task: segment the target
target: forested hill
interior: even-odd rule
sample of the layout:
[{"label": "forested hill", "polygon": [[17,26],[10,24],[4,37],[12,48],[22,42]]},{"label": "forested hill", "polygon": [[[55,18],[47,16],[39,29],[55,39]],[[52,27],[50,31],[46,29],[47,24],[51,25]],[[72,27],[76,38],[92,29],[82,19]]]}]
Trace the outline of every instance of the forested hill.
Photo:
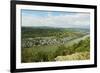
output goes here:
[{"label": "forested hill", "polygon": [[46,30],[51,31],[52,31],[55,32],[53,31],[57,32],[61,31],[65,31],[74,32],[72,31],[77,32],[75,31],[80,32],[89,32],[89,29],[87,28],[62,28],[50,27],[43,26],[41,27],[24,27],[20,28],[22,29],[22,32],[27,31],[41,31],[42,29],[42,33],[44,30],[46,33]]},{"label": "forested hill", "polygon": [[68,36],[67,37],[71,35],[80,35],[81,37],[81,35],[89,33],[89,29],[77,28],[60,28],[46,27],[23,27],[21,28],[22,32],[21,30],[22,36],[24,38],[29,38],[42,37],[52,37],[53,36],[58,37],[59,36],[64,37]]}]

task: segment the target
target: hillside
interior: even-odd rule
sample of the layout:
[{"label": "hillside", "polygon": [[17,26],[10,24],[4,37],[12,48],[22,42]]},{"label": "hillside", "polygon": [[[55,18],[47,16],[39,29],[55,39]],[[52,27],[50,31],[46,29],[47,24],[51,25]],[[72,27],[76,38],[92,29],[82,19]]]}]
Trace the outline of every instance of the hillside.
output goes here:
[{"label": "hillside", "polygon": [[[21,27],[22,32],[21,33],[21,55],[22,59],[21,57],[21,62],[27,63],[28,62],[41,62],[54,61],[56,61],[54,60],[59,61],[59,57],[58,59],[59,55],[60,57],[69,55],[68,58],[71,55],[72,56],[77,53],[78,53],[79,56],[82,53],[83,56],[85,52],[88,52],[89,54],[90,48],[90,40],[89,29],[77,28],[62,28],[46,27]],[[84,60],[88,58],[80,58]],[[85,56],[88,56],[88,54],[85,54]],[[65,59],[63,60],[67,60],[69,59]]]}]

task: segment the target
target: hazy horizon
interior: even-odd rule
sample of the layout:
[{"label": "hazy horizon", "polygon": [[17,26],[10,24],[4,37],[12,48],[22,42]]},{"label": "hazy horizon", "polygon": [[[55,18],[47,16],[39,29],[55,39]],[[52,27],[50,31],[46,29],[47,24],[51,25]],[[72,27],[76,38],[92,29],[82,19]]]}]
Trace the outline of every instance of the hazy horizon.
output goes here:
[{"label": "hazy horizon", "polygon": [[90,29],[90,27],[58,27],[46,26],[20,26],[23,27],[31,27],[36,28],[34,27],[39,28],[43,28],[41,27],[50,28],[78,28],[82,29],[80,28],[85,29]]}]

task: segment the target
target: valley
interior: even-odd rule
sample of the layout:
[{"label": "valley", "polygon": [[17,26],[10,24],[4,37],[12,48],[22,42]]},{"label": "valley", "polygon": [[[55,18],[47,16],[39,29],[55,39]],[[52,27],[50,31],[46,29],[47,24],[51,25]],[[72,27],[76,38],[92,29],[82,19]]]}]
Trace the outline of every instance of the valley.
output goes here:
[{"label": "valley", "polygon": [[[22,34],[21,37],[22,38],[21,41],[21,55],[22,59],[21,61],[25,63],[30,62],[40,62],[55,61],[55,60],[58,61],[61,59],[55,59],[58,58],[58,56],[64,56],[71,55],[75,53],[83,53],[88,52],[88,56],[89,55],[90,47],[90,38],[89,29],[79,28],[61,28],[45,27],[22,27],[21,30],[22,31],[21,34]],[[72,59],[65,59],[65,61],[68,60],[74,60]],[[85,60],[84,58],[83,60]],[[89,57],[88,58],[89,60]]]}]

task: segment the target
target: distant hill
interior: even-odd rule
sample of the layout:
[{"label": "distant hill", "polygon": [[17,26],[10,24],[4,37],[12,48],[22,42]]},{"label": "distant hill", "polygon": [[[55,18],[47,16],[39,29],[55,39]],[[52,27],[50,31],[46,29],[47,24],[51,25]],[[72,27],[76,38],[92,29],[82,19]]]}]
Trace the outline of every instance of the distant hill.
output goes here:
[{"label": "distant hill", "polygon": [[37,30],[49,30],[54,31],[52,30],[59,31],[63,31],[76,32],[89,32],[91,30],[88,28],[64,28],[52,27],[43,26],[41,27],[22,27],[22,30],[26,31]]},{"label": "distant hill", "polygon": [[66,28],[68,29],[65,28],[66,31],[70,31],[79,32],[90,32],[90,29],[86,28]]}]

